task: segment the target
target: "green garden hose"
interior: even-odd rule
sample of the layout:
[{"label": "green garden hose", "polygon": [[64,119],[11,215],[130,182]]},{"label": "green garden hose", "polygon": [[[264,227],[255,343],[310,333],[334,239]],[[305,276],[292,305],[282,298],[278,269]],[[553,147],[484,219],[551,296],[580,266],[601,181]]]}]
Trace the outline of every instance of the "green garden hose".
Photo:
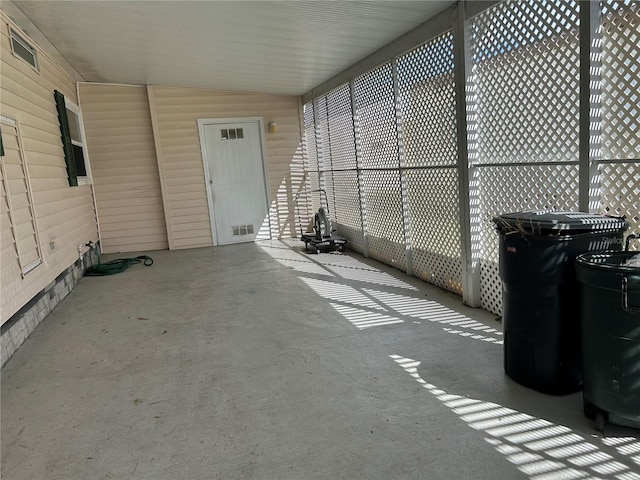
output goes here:
[{"label": "green garden hose", "polygon": [[153,263],[153,259],[145,254],[137,257],[117,259],[102,263],[100,254],[92,243],[88,245],[98,258],[98,264],[88,267],[85,272],[85,276],[103,276],[116,274],[124,272],[126,269],[135,264],[142,263],[146,266],[151,266]]}]

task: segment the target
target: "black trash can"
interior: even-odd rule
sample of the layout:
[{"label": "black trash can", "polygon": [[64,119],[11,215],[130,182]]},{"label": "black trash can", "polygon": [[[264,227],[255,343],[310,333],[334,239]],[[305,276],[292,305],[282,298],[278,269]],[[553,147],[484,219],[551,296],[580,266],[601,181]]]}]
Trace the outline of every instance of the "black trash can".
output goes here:
[{"label": "black trash can", "polygon": [[493,219],[499,233],[499,269],[503,290],[504,369],[507,375],[518,383],[540,392],[556,395],[572,393],[581,390],[582,382],[579,308],[579,291],[574,265],[577,255],[590,251],[621,250],[624,233],[630,224],[621,218],[575,212],[517,212],[500,215]]},{"label": "black trash can", "polygon": [[640,428],[640,252],[625,251],[589,253],[578,256],[576,262],[577,277],[580,285],[581,310],[584,413],[587,417],[596,419],[596,429],[602,432],[605,420],[616,424]]}]

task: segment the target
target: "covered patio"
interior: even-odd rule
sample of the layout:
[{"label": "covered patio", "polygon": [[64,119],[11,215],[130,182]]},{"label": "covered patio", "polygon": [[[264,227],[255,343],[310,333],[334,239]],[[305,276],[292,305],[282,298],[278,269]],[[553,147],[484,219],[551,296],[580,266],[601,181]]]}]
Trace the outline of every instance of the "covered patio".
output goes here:
[{"label": "covered patio", "polygon": [[69,296],[41,324],[2,370],[2,478],[13,479],[289,479],[393,479],[640,478],[640,444],[636,430],[608,425],[602,437],[583,414],[580,394],[558,397],[541,394],[513,383],[503,374],[501,326],[494,314],[462,305],[460,297],[355,253],[307,255],[297,240],[284,240],[152,253],[155,263],[149,267],[137,265],[117,276],[83,279]]}]

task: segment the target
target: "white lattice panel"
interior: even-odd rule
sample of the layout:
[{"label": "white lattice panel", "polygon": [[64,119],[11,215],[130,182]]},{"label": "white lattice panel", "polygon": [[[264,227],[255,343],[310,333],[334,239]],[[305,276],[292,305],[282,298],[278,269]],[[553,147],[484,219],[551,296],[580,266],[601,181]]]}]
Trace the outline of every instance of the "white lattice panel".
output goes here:
[{"label": "white lattice panel", "polygon": [[396,169],[389,171],[369,171],[363,173],[363,184],[364,196],[367,208],[368,242],[370,256],[378,260],[406,271],[406,251],[405,247],[400,180],[399,173]]},{"label": "white lattice panel", "polygon": [[322,206],[329,211],[329,215],[335,222],[335,217],[337,213],[335,192],[334,183],[334,173],[331,169],[321,174],[322,175],[323,189],[326,194],[319,192],[311,194],[313,195],[322,202]]},{"label": "white lattice panel", "polygon": [[320,171],[331,170],[330,148],[329,147],[330,143],[329,126],[327,103],[327,96],[323,96],[316,99],[315,105],[316,127],[315,131],[316,137],[316,156],[318,168]]},{"label": "white lattice panel", "polygon": [[481,285],[482,307],[495,313],[501,313],[501,308],[497,308],[495,298],[500,298],[502,289],[499,277],[492,279],[487,276],[493,274],[498,275],[497,263],[499,259],[498,250],[498,238],[492,218],[503,213],[538,210],[578,210],[578,165],[520,165],[505,167],[488,167],[478,168],[473,174],[480,187],[479,201],[480,223],[480,255],[483,266],[483,275]]},{"label": "white lattice panel", "polygon": [[[631,224],[629,229],[629,233],[640,233],[640,160],[632,163],[599,164],[601,196],[601,212],[611,215],[620,216],[625,216],[627,221]],[[640,241],[631,243],[635,249],[640,250],[639,245]]]},{"label": "white lattice panel", "polygon": [[411,169],[405,171],[405,177],[412,244],[413,271],[417,276],[450,291],[461,293],[461,249],[459,219],[457,163],[456,110],[453,70],[453,36],[450,31],[411,51],[399,58],[397,63],[398,99],[403,141],[404,166],[453,167],[415,170]]},{"label": "white lattice panel", "polygon": [[325,155],[328,151],[329,162],[325,161],[325,166],[330,163],[332,171],[325,174],[325,187],[329,200],[330,210],[329,214],[338,230],[338,234],[343,236],[349,240],[352,248],[362,251],[363,247],[363,238],[356,167],[357,163],[354,127],[351,102],[351,93],[349,84],[343,84],[326,95],[328,122],[328,140],[323,144]]},{"label": "white lattice panel", "polygon": [[[481,268],[481,300],[483,308],[501,314],[502,287],[498,272],[498,239],[491,218],[502,213],[531,210],[576,210],[578,205],[579,105],[579,81],[578,2],[559,0],[544,1],[525,0],[503,2],[475,17],[472,23],[472,77],[468,86],[468,120],[470,165],[480,165],[471,171],[471,189],[472,213],[477,215],[476,234],[479,241],[478,251]],[[568,162],[570,165],[543,165],[548,162]],[[481,165],[501,164],[491,168]]]},{"label": "white lattice panel", "polygon": [[[601,22],[600,35],[601,41],[599,78],[600,82],[600,158],[606,160],[629,160],[621,163],[600,163],[598,168],[600,191],[600,210],[604,213],[626,217],[631,225],[628,233],[640,233],[640,32],[640,6],[639,2],[607,0],[601,3]],[[631,242],[632,249],[640,249],[638,242]]]},{"label": "white lattice panel", "polygon": [[304,105],[304,127],[302,147],[303,147],[304,173],[305,174],[303,187],[298,196],[296,204],[296,223],[300,223],[294,235],[298,236],[301,232],[301,228],[305,231],[313,215],[314,205],[310,192],[311,190],[319,188],[317,154],[315,133],[314,110],[313,103],[311,102]]},{"label": "white lattice panel", "polygon": [[456,111],[453,71],[453,36],[451,32],[447,33],[400,57],[397,64],[398,78],[399,107],[401,113],[404,150],[404,165],[409,167],[455,165],[457,160]]},{"label": "white lattice panel", "polygon": [[492,218],[498,215],[510,212],[544,210],[578,210],[578,165],[519,165],[506,167],[484,167],[473,170],[473,181],[481,185],[478,200],[478,209],[481,214],[477,235],[480,241],[481,286],[481,299],[482,307],[499,315],[502,309],[502,286],[498,270],[499,253],[498,246],[498,236]]},{"label": "white lattice panel", "polygon": [[314,104],[311,102],[304,105],[304,150],[307,170],[311,172],[318,172],[318,162],[316,144],[316,139],[314,115]]},{"label": "white lattice panel", "polygon": [[609,1],[601,3],[601,67],[600,71],[601,147],[601,156],[605,159],[640,159],[640,7],[640,3],[636,1]]},{"label": "white lattice panel", "polygon": [[328,148],[331,160],[331,168],[334,170],[349,169],[356,169],[355,139],[354,135],[350,88],[348,84],[344,84],[327,94],[328,131],[329,137],[329,142],[322,145]]},{"label": "white lattice panel", "polygon": [[326,190],[327,195],[326,198],[319,193],[313,193],[312,198],[314,213],[321,206],[328,207],[330,211],[335,212],[335,203],[329,187],[332,183],[332,168],[330,142],[329,119],[327,95],[317,98],[315,106],[316,128],[316,151],[319,173],[319,188]]},{"label": "white lattice panel", "polygon": [[481,275],[481,307],[486,310],[499,315],[502,313],[502,282],[499,275],[499,267],[498,263],[482,259],[480,263]]},{"label": "white lattice panel", "polygon": [[[307,188],[305,192],[301,194],[298,200],[296,215],[299,217],[304,232],[311,231],[314,216],[320,207],[320,193],[316,191],[319,189],[319,175],[317,171],[307,172]],[[308,210],[306,216],[302,213],[305,208]],[[299,228],[295,235],[301,233]]]},{"label": "white lattice panel", "polygon": [[354,91],[356,107],[356,122],[360,138],[360,168],[395,168],[399,166],[398,153],[398,144],[392,70],[391,64],[386,64],[359,77],[354,80]]},{"label": "white lattice panel", "polygon": [[[351,112],[351,94],[348,82],[316,100],[314,117],[305,110],[305,133],[315,133],[316,145],[307,139],[309,169],[314,170],[314,147],[320,174],[308,173],[309,185],[327,188],[330,210],[345,235],[359,248],[360,204],[365,206],[369,252],[373,257],[405,270],[406,266],[404,222],[408,222],[415,274],[449,290],[459,292],[461,275],[457,172],[457,154],[452,33],[448,32],[396,59],[398,99],[394,98],[393,64],[387,63],[352,80],[355,111]],[[498,273],[498,237],[491,218],[502,213],[529,210],[578,210],[579,126],[579,3],[574,0],[507,0],[485,11],[470,21],[471,65],[467,94],[468,145],[470,165],[471,236],[473,260],[481,265],[482,307],[501,314],[502,287]],[[604,212],[628,217],[634,231],[640,231],[640,132],[639,109],[640,7],[637,1],[600,1],[601,23],[593,53],[592,112],[592,149],[594,166],[589,198]],[[401,177],[405,179],[405,220],[403,214]],[[357,198],[358,186],[364,196]]]},{"label": "white lattice panel", "polygon": [[578,2],[561,0],[551,1],[526,0],[504,2],[474,18],[472,26],[474,40],[472,77],[469,89],[469,131],[478,141],[468,145],[472,164],[578,161],[579,79]]},{"label": "white lattice panel", "polygon": [[[311,224],[315,214],[322,205],[320,193],[316,191],[323,187],[321,183],[319,170],[321,165],[321,159],[322,153],[321,146],[322,136],[320,133],[320,128],[316,128],[314,113],[315,109],[314,104],[310,102],[304,106],[304,150],[307,168],[307,174],[306,189],[305,196],[301,195],[298,202],[298,211],[303,210],[306,206],[307,212],[306,219],[303,214],[298,213],[302,226],[304,232],[312,231]],[[326,118],[326,104],[321,103],[322,107],[317,110],[324,113],[324,126],[326,130],[327,126]]]},{"label": "white lattice panel", "polygon": [[320,187],[319,179],[319,175],[317,171],[311,171],[307,173],[307,175],[309,188],[310,192],[308,195],[308,202],[311,208],[316,212],[320,206],[320,195],[317,191]]},{"label": "white lattice panel", "polygon": [[335,212],[330,212],[331,218],[335,222],[339,235],[343,236],[349,240],[349,247],[361,252],[363,251],[364,241],[361,218],[360,203],[358,192],[357,172],[353,171],[336,172],[334,171],[332,176],[331,193],[334,199],[335,205]]},{"label": "white lattice panel", "polygon": [[405,173],[408,194],[409,214],[411,225],[413,251],[412,255],[414,274],[418,277],[455,293],[462,294],[462,286],[460,226],[458,196],[458,177],[456,168],[434,168],[432,169],[410,170]]},{"label": "white lattice panel", "polygon": [[479,208],[482,213],[481,220],[482,242],[482,258],[498,262],[497,236],[492,218],[503,213],[544,210],[578,210],[578,165],[549,165],[541,166],[519,165],[506,167],[486,167],[477,169],[478,179],[481,186],[479,201]]}]

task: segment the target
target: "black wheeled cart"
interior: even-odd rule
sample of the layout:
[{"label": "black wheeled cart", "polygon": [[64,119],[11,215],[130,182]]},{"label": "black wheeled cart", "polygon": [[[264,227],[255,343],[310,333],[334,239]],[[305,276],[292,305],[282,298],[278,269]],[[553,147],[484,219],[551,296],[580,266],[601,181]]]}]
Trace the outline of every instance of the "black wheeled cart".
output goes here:
[{"label": "black wheeled cart", "polygon": [[[305,244],[305,249],[316,253],[336,251],[344,251],[347,241],[345,238],[334,235],[335,229],[333,229],[329,217],[329,212],[326,192],[323,188],[318,190],[313,190],[309,193],[319,193],[320,197],[320,204],[327,207],[321,206],[314,216],[313,222],[309,226],[308,231],[304,233],[302,222],[300,222],[301,234],[300,238]],[[296,195],[296,208],[298,211],[298,217],[300,220],[298,201],[299,195]]]}]

